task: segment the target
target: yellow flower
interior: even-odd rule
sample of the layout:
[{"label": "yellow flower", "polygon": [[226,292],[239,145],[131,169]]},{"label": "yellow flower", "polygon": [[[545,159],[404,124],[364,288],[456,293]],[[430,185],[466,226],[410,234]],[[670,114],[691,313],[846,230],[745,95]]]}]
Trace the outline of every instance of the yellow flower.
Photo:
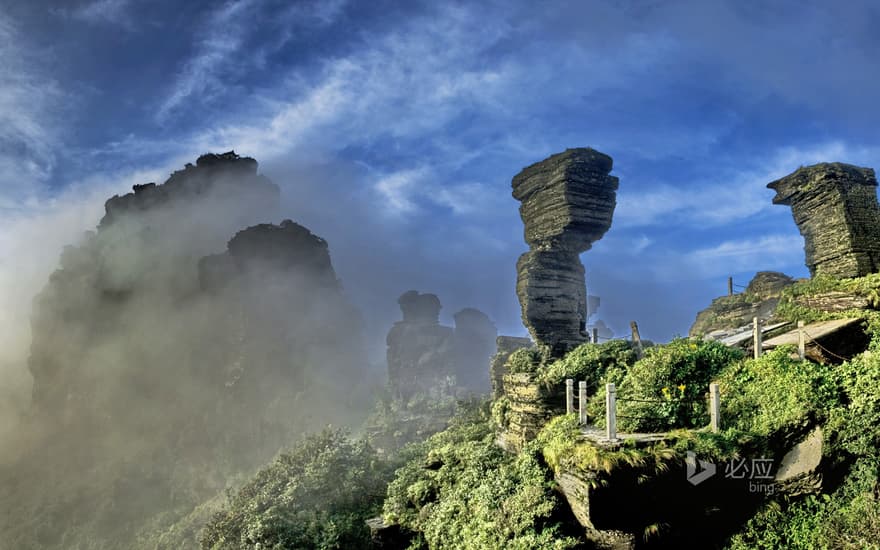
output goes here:
[{"label": "yellow flower", "polygon": [[694,343],[692,343],[689,345],[690,349],[695,350],[697,349],[697,345]]},{"label": "yellow flower", "polygon": [[671,397],[670,391],[669,388],[664,386],[661,391],[666,399],[670,399]]}]

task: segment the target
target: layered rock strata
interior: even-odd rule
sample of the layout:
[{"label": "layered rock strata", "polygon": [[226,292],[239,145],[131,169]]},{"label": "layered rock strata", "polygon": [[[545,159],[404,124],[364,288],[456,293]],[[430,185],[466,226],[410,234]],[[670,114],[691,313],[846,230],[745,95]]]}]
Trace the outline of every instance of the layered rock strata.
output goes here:
[{"label": "layered rock strata", "polygon": [[788,176],[769,183],[767,187],[777,192],[772,203],[790,206],[796,224],[805,241],[806,264],[812,275],[825,274],[841,278],[862,276],[876,272],[880,266],[880,207],[877,200],[877,183],[874,170],[841,163],[822,163],[800,168]]},{"label": "layered rock strata", "polygon": [[616,202],[617,178],[609,175],[612,167],[612,158],[590,148],[569,149],[523,169],[512,181],[513,195],[521,203],[520,214],[525,226],[524,234],[530,250],[519,258],[517,265],[517,293],[521,304],[523,321],[536,343],[552,357],[558,357],[586,340],[587,300],[583,266],[578,255],[589,249],[610,227]]},{"label": "layered rock strata", "polygon": [[757,273],[742,293],[729,296],[722,296],[713,300],[709,307],[699,312],[689,332],[690,337],[707,336],[714,338],[721,338],[751,324],[755,316],[766,322],[773,318],[782,290],[796,281],[784,273],[769,271],[763,271]]}]

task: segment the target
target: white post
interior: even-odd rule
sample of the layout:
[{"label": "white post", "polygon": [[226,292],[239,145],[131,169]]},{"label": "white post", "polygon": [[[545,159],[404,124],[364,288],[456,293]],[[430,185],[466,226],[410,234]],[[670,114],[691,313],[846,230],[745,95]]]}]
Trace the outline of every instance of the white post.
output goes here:
[{"label": "white post", "polygon": [[762,341],[761,320],[757,317],[753,317],[753,328],[754,350],[754,358],[757,359],[761,356],[762,352]]},{"label": "white post", "polygon": [[711,383],[709,387],[710,401],[710,425],[711,431],[717,433],[720,429],[720,401],[719,388],[717,383]]},{"label": "white post", "polygon": [[616,389],[614,383],[608,383],[606,386],[606,435],[608,440],[613,441],[617,440],[616,423]]},{"label": "white post", "polygon": [[581,425],[587,425],[587,413],[586,408],[587,394],[586,381],[580,381],[579,384],[578,398],[579,412],[579,420]]},{"label": "white post", "polygon": [[573,388],[574,380],[572,379],[566,379],[566,414],[570,414],[574,412],[574,392]]},{"label": "white post", "polygon": [[797,321],[798,333],[798,357],[802,362],[805,358],[805,333],[803,329],[804,325],[804,321]]}]

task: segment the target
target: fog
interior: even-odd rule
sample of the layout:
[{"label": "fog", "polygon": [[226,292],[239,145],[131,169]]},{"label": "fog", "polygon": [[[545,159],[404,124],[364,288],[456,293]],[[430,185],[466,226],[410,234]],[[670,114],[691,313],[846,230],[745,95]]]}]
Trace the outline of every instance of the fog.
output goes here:
[{"label": "fog", "polygon": [[22,265],[4,265],[0,281],[5,285],[3,326],[8,329],[2,356],[4,383],[0,481],[4,484],[0,530],[15,548],[66,548],[75,542],[89,548],[127,547],[140,537],[153,543],[199,505],[239,483],[303,433],[331,424],[359,425],[384,381],[382,371],[368,365],[362,318],[343,290],[331,266],[326,242],[294,223],[282,221],[278,187],[236,162],[187,169],[164,184],[107,203],[108,213],[95,231],[103,203],[96,193],[69,199],[8,224],[3,258],[22,258]]}]

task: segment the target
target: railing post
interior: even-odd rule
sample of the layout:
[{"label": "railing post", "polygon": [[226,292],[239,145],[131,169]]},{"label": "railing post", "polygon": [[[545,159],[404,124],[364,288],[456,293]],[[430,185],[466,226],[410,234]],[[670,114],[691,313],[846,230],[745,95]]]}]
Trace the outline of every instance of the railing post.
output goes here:
[{"label": "railing post", "polygon": [[606,386],[606,435],[608,440],[613,441],[617,439],[616,424],[616,389],[614,383],[608,383]]},{"label": "railing post", "polygon": [[586,381],[580,381],[578,389],[578,399],[579,417],[579,421],[581,425],[587,425],[587,418],[586,403],[587,399],[586,392],[587,392]]},{"label": "railing post", "polygon": [[753,317],[753,332],[754,354],[754,358],[757,359],[761,357],[762,351],[762,337],[761,320],[757,317]]},{"label": "railing post", "polygon": [[631,321],[632,340],[637,353],[638,357],[641,357],[643,353],[642,343],[641,342],[638,326],[636,321]]},{"label": "railing post", "polygon": [[733,294],[733,279],[732,277],[728,277],[728,296],[732,296]]},{"label": "railing post", "polygon": [[804,322],[799,320],[797,323],[798,333],[798,357],[802,362],[805,358],[805,333],[803,329],[804,325]]},{"label": "railing post", "polygon": [[574,381],[573,379],[566,379],[566,414],[570,414],[574,412],[574,391],[573,387]]},{"label": "railing post", "polygon": [[719,388],[717,383],[711,383],[709,387],[710,405],[710,428],[712,432],[717,433],[720,429],[720,401]]},{"label": "railing post", "polygon": [[592,341],[595,345],[599,343],[598,330],[595,326],[592,330]]}]

